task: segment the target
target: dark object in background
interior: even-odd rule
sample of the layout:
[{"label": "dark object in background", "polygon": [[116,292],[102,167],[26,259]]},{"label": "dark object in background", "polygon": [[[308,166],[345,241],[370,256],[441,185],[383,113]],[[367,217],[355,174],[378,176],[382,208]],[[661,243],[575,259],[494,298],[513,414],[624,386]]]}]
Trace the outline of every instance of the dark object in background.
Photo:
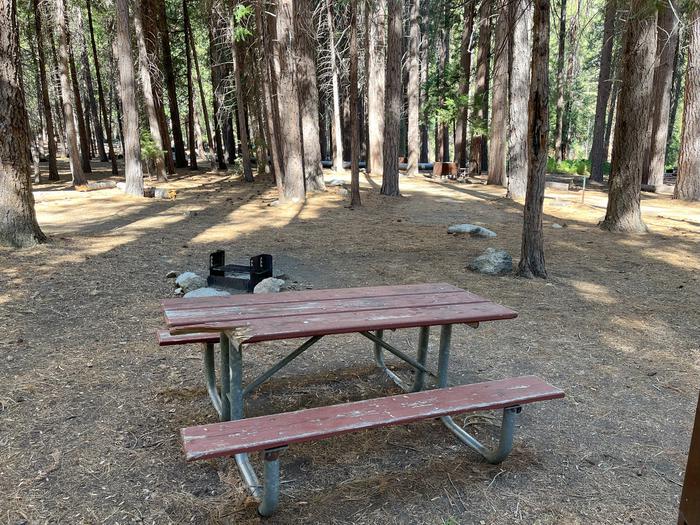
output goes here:
[{"label": "dark object in background", "polygon": [[693,433],[692,435],[683,489],[680,501],[680,509],[678,521],[678,525],[700,525],[700,396],[699,398],[695,418]]},{"label": "dark object in background", "polygon": [[209,275],[207,279],[207,285],[238,290],[243,290],[249,293],[253,293],[253,290],[258,283],[265,279],[273,276],[273,260],[271,255],[267,254],[262,254],[251,257],[249,265],[229,264],[225,264],[225,250],[218,250],[210,254]]}]

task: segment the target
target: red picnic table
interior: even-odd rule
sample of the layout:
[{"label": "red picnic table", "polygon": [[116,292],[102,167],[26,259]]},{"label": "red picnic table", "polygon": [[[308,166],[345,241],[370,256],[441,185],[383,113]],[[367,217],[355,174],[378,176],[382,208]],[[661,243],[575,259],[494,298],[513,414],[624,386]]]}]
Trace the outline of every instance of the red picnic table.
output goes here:
[{"label": "red picnic table", "polygon": [[[516,417],[523,403],[564,397],[561,391],[532,376],[454,388],[470,388],[449,393],[448,377],[452,324],[467,324],[475,328],[482,322],[516,318],[517,312],[449,284],[439,283],[288,292],[271,294],[163,300],[162,304],[168,332],[162,336],[161,344],[201,341],[206,344],[204,365],[210,398],[223,423],[218,426],[208,425],[182,430],[188,460],[235,454],[236,462],[251,493],[263,501],[259,511],[266,516],[276,508],[279,488],[278,445],[326,437],[359,428],[370,428],[438,416],[456,436],[491,462],[501,462],[510,453]],[[277,415],[272,419],[266,416],[244,420],[244,398],[326,335],[359,333],[373,342],[375,359],[379,367],[406,392],[418,392],[424,389],[427,375],[434,377],[439,390],[428,391],[426,399],[398,399],[382,404],[374,400]],[[252,352],[251,346],[262,341],[307,338],[298,348],[244,386],[243,381],[243,351]],[[491,451],[454,422],[451,415],[460,411],[504,408],[499,447]],[[382,339],[384,329],[420,328],[417,355],[412,357]],[[411,385],[386,367],[383,353],[384,349],[409,364],[416,371]],[[441,326],[437,374],[426,367],[430,326]],[[265,450],[265,486],[261,486],[246,454],[254,450]],[[216,386],[213,347],[216,332],[219,338],[222,369],[220,389]],[[370,422],[365,416],[350,429],[346,419],[371,413]],[[346,427],[339,427],[338,418],[344,418]],[[299,425],[301,416],[311,425]],[[443,398],[430,394],[445,391]],[[241,423],[234,429],[229,427],[235,421]],[[403,419],[393,413],[403,410]]]}]

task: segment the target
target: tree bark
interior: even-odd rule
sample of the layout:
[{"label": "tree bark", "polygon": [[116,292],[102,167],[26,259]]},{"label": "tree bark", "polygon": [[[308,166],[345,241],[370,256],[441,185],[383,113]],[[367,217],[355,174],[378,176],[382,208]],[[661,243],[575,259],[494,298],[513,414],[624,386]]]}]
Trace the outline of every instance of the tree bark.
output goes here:
[{"label": "tree bark", "polygon": [[700,200],[700,6],[697,2],[693,2],[689,13],[688,38],[688,55],[685,84],[685,92],[681,141],[678,168],[678,176],[674,193],[674,198],[692,201]]},{"label": "tree bark", "polygon": [[321,161],[321,154],[319,134],[319,114],[318,91],[316,75],[316,60],[315,51],[317,43],[315,39],[316,29],[313,25],[312,11],[310,0],[297,0],[298,10],[296,14],[296,34],[299,52],[297,64],[298,96],[301,119],[306,187],[307,191],[325,191]]},{"label": "tree bark", "polygon": [[[256,5],[256,15],[258,22],[258,26],[262,28],[262,41],[266,63],[266,80],[263,84],[265,100],[268,108],[267,117],[268,132],[270,143],[270,151],[272,155],[272,171],[279,195],[283,195],[284,191],[283,185],[285,174],[282,165],[282,148],[281,143],[279,106],[277,98],[277,80],[279,68],[279,62],[273,44],[277,39],[277,31],[275,15],[267,10],[264,11],[263,0],[257,0]],[[265,14],[263,23],[263,10]]]},{"label": "tree bark", "polygon": [[59,177],[57,169],[56,157],[57,153],[54,126],[49,95],[48,82],[46,71],[46,65],[43,41],[42,20],[42,12],[39,5],[39,0],[33,0],[34,19],[37,45],[38,64],[41,87],[41,102],[45,118],[45,127],[47,136],[48,154],[49,181],[58,181]]},{"label": "tree bark", "polygon": [[672,90],[670,106],[670,111],[667,134],[665,158],[669,157],[669,150],[672,143],[673,135],[675,127],[678,104],[681,97],[681,89],[685,58],[685,50],[687,47],[687,33],[682,26],[679,29],[679,35],[677,41],[677,48],[674,54],[674,59],[672,83]]},{"label": "tree bark", "polygon": [[450,23],[449,10],[451,7],[445,0],[440,1],[440,7],[442,18],[442,23],[437,33],[437,54],[438,58],[437,71],[438,109],[436,124],[436,162],[450,162],[449,139],[449,121],[440,112],[445,107],[445,93],[447,85],[446,78],[449,61],[450,41]]},{"label": "tree bark", "polygon": [[474,105],[476,112],[473,122],[471,145],[471,160],[477,163],[480,171],[488,170],[488,153],[487,132],[489,88],[489,64],[491,49],[491,37],[490,20],[492,0],[482,0],[479,11],[479,35],[475,92],[474,97]]},{"label": "tree bark", "polygon": [[[154,100],[149,61],[143,27],[144,11],[144,6],[142,0],[136,0],[134,8],[134,15],[135,37],[138,53],[138,65],[140,73],[143,96],[151,138],[156,148],[162,153],[165,149],[161,134],[161,130]],[[154,159],[155,174],[158,181],[167,181],[167,177],[165,171],[165,157],[161,154]]]},{"label": "tree bark", "polygon": [[558,51],[556,69],[557,94],[556,103],[554,148],[555,158],[558,161],[562,160],[561,155],[561,150],[563,126],[564,96],[565,87],[564,82],[565,45],[566,37],[566,10],[567,0],[560,0],[559,30],[558,35]]},{"label": "tree bark", "polygon": [[238,122],[238,136],[240,143],[241,155],[244,177],[245,182],[253,182],[254,178],[252,172],[251,158],[248,137],[248,130],[246,121],[245,108],[246,104],[244,96],[243,77],[243,71],[245,63],[245,51],[242,47],[241,42],[235,41],[232,47],[234,67],[234,74],[236,98],[236,106]]},{"label": "tree bark", "polygon": [[455,162],[462,168],[466,167],[468,158],[467,155],[467,142],[468,112],[469,106],[468,102],[470,82],[471,66],[471,43],[472,45],[475,5],[475,0],[467,0],[464,4],[463,22],[464,26],[462,33],[460,51],[460,64],[461,68],[459,84],[459,97],[458,101],[459,109],[456,125],[455,138]]},{"label": "tree bark", "polygon": [[[331,66],[333,107],[332,120],[335,139],[333,142],[333,170],[338,171],[343,171],[343,150],[340,91],[339,67],[336,46],[332,4],[332,0],[325,0],[326,13],[329,36],[329,58]],[[279,82],[283,81],[280,77]]]},{"label": "tree bark", "polygon": [[402,8],[402,0],[388,0],[387,18],[388,22],[387,36],[385,90],[385,126],[383,156],[383,165],[381,195],[399,196],[399,168],[398,164],[399,148],[399,132],[402,104],[402,82],[401,67],[403,31]]},{"label": "tree bark", "polygon": [[543,226],[543,207],[546,169],[548,154],[549,136],[549,113],[548,109],[549,89],[549,29],[550,7],[549,0],[534,0],[534,11],[532,57],[528,123],[529,127],[528,141],[529,157],[528,182],[523,217],[523,228],[521,250],[521,257],[516,274],[528,278],[536,277],[547,278],[545,263]]},{"label": "tree bark", "polygon": [[296,76],[295,68],[297,61],[296,51],[298,46],[294,29],[294,0],[279,0],[277,15],[277,26],[276,53],[279,63],[280,73],[277,79],[278,100],[280,115],[280,129],[282,160],[281,164],[284,171],[283,191],[279,199],[295,202],[303,201],[305,197],[302,140],[299,127],[300,117],[300,110],[295,80]]},{"label": "tree bark", "polygon": [[137,113],[135,96],[136,90],[132,60],[132,52],[129,25],[130,18],[128,0],[116,0],[116,26],[115,49],[117,58],[119,74],[119,89],[123,115],[124,153],[124,166],[126,182],[125,193],[136,196],[143,196],[144,188],[141,159],[138,113]]},{"label": "tree bark", "polygon": [[175,164],[177,168],[187,167],[187,161],[182,133],[180,115],[177,98],[176,85],[176,73],[172,57],[167,16],[165,6],[165,0],[158,0],[158,14],[159,32],[161,39],[163,66],[168,96],[170,116],[175,156]]},{"label": "tree bark", "polygon": [[361,199],[359,187],[359,169],[360,139],[359,134],[358,91],[358,53],[357,30],[357,0],[350,0],[350,48],[349,52],[350,66],[349,80],[350,102],[351,136],[351,199],[350,206],[353,207],[361,206]]},{"label": "tree bark", "polygon": [[29,247],[47,240],[37,223],[32,192],[30,157],[30,130],[24,95],[22,87],[19,36],[19,29],[17,21],[17,8],[15,0],[0,0],[0,25],[3,29],[0,33],[0,75],[0,127],[3,131],[0,135],[0,245],[16,247]]},{"label": "tree bark", "polygon": [[409,18],[410,29],[408,49],[408,79],[407,88],[408,110],[408,128],[407,132],[408,152],[408,162],[406,174],[410,176],[418,175],[418,166],[421,146],[420,137],[420,63],[419,50],[421,38],[420,31],[420,0],[410,0],[410,11]]},{"label": "tree bark", "polygon": [[219,15],[214,8],[209,18],[208,36],[209,34],[209,61],[212,89],[214,132],[214,139],[216,150],[216,161],[219,170],[225,170],[227,167],[224,154],[224,146],[222,138],[222,128],[221,123],[223,118],[228,122],[228,116],[223,114],[221,110],[221,84],[222,78],[221,67],[221,53],[220,46],[214,32],[217,31],[219,26],[217,22]]},{"label": "tree bark", "polygon": [[[428,96],[429,43],[429,11],[428,6],[429,0],[421,0],[420,12],[421,16],[422,36],[419,52],[420,60],[420,93],[419,108],[423,108],[424,113]],[[429,133],[426,115],[421,115],[420,130],[420,139],[421,143],[419,163],[425,163],[429,162]]]},{"label": "tree bark", "polygon": [[532,6],[529,0],[518,0],[512,2],[509,7],[512,21],[511,26],[512,56],[510,68],[510,88],[507,185],[507,197],[514,199],[523,199],[526,195],[529,164],[528,157],[528,102],[530,87],[530,66],[532,50],[530,39],[532,28]]},{"label": "tree bark", "polygon": [[649,8],[648,0],[630,0],[630,16],[623,41],[621,87],[617,103],[617,113],[613,145],[611,179],[606,216],[600,227],[606,230],[618,232],[646,232],[647,228],[642,220],[640,206],[641,173],[646,154],[647,136],[650,111],[653,73],[656,45],[656,10]]},{"label": "tree bark", "polygon": [[383,151],[385,120],[385,98],[386,66],[385,47],[387,30],[386,25],[386,3],[381,0],[368,0],[370,25],[368,29],[370,46],[369,50],[368,79],[368,128],[369,148],[366,172],[381,175],[383,168]]},{"label": "tree bark", "polygon": [[189,17],[186,18],[187,24],[185,29],[191,51],[192,58],[194,63],[200,102],[200,106],[202,110],[202,116],[204,121],[207,138],[208,152],[212,166],[214,166],[214,145],[208,111],[206,98],[205,96],[195,43]]},{"label": "tree bark", "polygon": [[568,158],[572,121],[571,117],[572,111],[572,85],[578,72],[577,67],[577,51],[579,39],[579,32],[578,25],[580,16],[581,0],[576,0],[576,14],[569,20],[568,37],[568,44],[569,50],[567,60],[567,66],[564,84],[564,104],[562,116],[561,131],[559,150],[560,159],[564,159]]},{"label": "tree bark", "polygon": [[663,185],[667,134],[670,110],[674,55],[677,49],[679,20],[676,15],[678,11],[675,0],[664,0],[659,4],[657,38],[657,49],[658,65],[654,74],[652,102],[651,133],[651,139],[649,147],[648,161],[644,166],[642,177],[642,183],[658,186]]},{"label": "tree bark", "polygon": [[603,33],[603,39],[600,57],[600,67],[599,72],[595,115],[594,119],[592,145],[590,154],[591,170],[591,179],[603,183],[603,164],[607,157],[607,151],[604,151],[606,126],[606,112],[613,82],[611,75],[612,56],[615,33],[614,29],[617,10],[617,0],[606,0]]},{"label": "tree bark", "polygon": [[78,127],[79,147],[81,162],[82,171],[86,173],[91,173],[90,156],[90,146],[85,118],[79,86],[77,71],[74,58],[71,41],[69,35],[67,44],[69,57],[69,65],[72,84],[74,106],[75,108],[75,116]]},{"label": "tree bark", "polygon": [[490,140],[487,184],[506,185],[506,159],[508,115],[508,24],[508,10],[504,8],[499,10],[494,37],[495,47],[493,73],[493,96],[492,105],[493,109],[490,130]]},{"label": "tree bark", "polygon": [[56,17],[59,36],[58,64],[63,104],[64,123],[68,146],[68,151],[72,177],[73,186],[85,185],[87,182],[82,168],[80,150],[79,150],[73,110],[73,95],[69,70],[68,29],[64,0],[56,0]]},{"label": "tree bark", "polygon": [[195,122],[196,116],[195,112],[193,83],[192,74],[192,51],[189,36],[189,17],[187,4],[187,0],[183,0],[182,5],[184,24],[184,36],[185,46],[186,68],[187,90],[188,112],[187,124],[188,126],[188,134],[189,166],[191,170],[197,170],[197,155],[195,129]]}]

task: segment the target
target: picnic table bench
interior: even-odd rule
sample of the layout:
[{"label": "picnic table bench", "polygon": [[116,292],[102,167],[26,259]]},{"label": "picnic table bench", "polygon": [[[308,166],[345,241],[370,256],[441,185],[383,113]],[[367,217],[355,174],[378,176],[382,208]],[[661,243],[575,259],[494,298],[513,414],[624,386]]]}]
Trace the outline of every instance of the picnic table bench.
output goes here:
[{"label": "picnic table bench", "polygon": [[[279,496],[279,453],[291,443],[316,440],[359,430],[395,425],[438,417],[464,443],[493,463],[501,462],[511,452],[516,418],[523,404],[563,397],[563,392],[532,376],[450,387],[448,383],[449,360],[453,324],[467,324],[476,328],[480,322],[516,318],[516,312],[452,285],[440,283],[430,284],[353,288],[223,297],[163,300],[167,331],[159,332],[159,344],[203,343],[205,349],[204,366],[209,394],[221,422],[181,430],[187,461],[233,455],[246,485],[260,502],[259,513],[268,516],[276,509]],[[359,333],[374,343],[374,357],[377,364],[406,394],[376,399],[245,419],[243,399],[326,335]],[[247,384],[243,385],[243,349],[255,343],[294,338],[308,338],[300,346]],[[454,414],[503,408],[503,418],[498,448],[491,450],[451,419]],[[384,340],[384,330],[419,327],[417,355],[412,357]],[[441,326],[437,374],[426,367],[430,326]],[[384,349],[411,366],[415,372],[412,381],[407,381],[387,367],[384,360]],[[248,452],[262,451],[264,462],[264,479],[261,485],[249,461]],[[220,349],[220,385],[216,384],[214,345],[218,338]],[[424,391],[427,376],[433,377],[438,388]]]}]

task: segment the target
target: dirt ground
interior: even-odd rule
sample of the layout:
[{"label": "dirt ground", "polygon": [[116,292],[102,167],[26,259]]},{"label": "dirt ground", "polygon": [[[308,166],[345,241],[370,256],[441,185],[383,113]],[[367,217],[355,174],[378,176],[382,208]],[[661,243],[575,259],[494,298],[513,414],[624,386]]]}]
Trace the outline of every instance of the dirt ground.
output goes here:
[{"label": "dirt ground", "polygon": [[[157,347],[154,332],[162,323],[159,300],[173,295],[173,281],[164,277],[169,270],[206,272],[209,252],[223,247],[231,260],[271,252],[295,289],[446,281],[518,310],[518,319],[454,329],[451,382],[464,383],[533,373],[566,390],[566,399],[526,407],[519,423],[514,451],[502,465],[488,465],[454,439],[438,422],[426,422],[292,446],[282,457],[282,506],[269,523],[448,524],[521,524],[675,523],[697,394],[700,365],[700,206],[680,203],[665,196],[643,195],[643,211],[649,235],[614,235],[596,228],[605,211],[606,194],[590,190],[583,205],[580,193],[548,189],[544,206],[548,280],[484,276],[467,271],[464,264],[490,246],[507,249],[518,260],[523,206],[505,199],[503,188],[418,178],[401,178],[402,198],[380,198],[377,181],[362,177],[363,208],[351,210],[337,188],[311,196],[303,206],[274,206],[275,190],[266,182],[246,184],[233,174],[182,173],[165,186],[178,189],[176,200],[131,199],[111,190],[77,193],[64,182],[36,186],[38,219],[51,242],[32,249],[0,253],[0,523],[257,523],[259,519],[230,459],[185,464],[179,442],[179,428],[216,420],[205,391],[198,346]],[[371,365],[371,344],[357,335],[327,338],[269,382],[248,404],[248,414],[262,414],[396,393],[396,388]],[[257,374],[296,345],[297,341],[256,346],[245,354],[248,378]],[[449,236],[447,225],[465,222],[486,226],[499,234],[494,240]],[[494,436],[500,418],[489,414],[464,420],[478,436]],[[388,336],[393,343],[415,350],[418,331],[404,330]],[[435,367],[438,333],[431,333],[430,364]]]}]

